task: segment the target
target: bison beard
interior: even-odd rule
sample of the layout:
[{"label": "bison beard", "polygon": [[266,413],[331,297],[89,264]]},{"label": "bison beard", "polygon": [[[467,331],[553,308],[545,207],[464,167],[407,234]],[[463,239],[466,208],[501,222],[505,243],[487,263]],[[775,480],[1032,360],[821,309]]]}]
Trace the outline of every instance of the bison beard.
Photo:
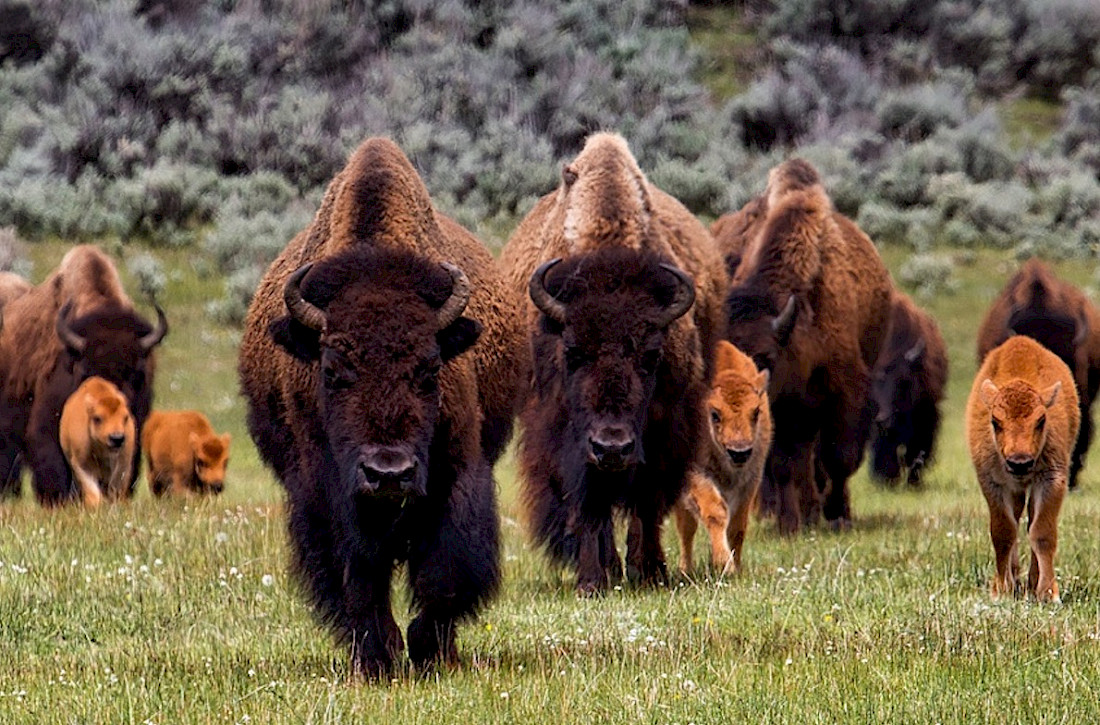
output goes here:
[{"label": "bison beard", "polygon": [[456,661],[455,623],[472,615],[495,592],[499,579],[499,536],[492,471],[480,447],[475,385],[449,362],[475,344],[481,325],[460,315],[471,293],[465,276],[452,265],[438,265],[406,252],[377,252],[359,248],[326,258],[291,275],[284,290],[289,316],[273,321],[269,332],[277,343],[304,364],[308,382],[291,396],[301,404],[285,418],[264,421],[256,412],[263,401],[250,400],[252,436],[294,440],[294,457],[281,476],[288,493],[295,572],[307,587],[317,613],[351,649],[357,670],[374,677],[389,671],[404,645],[391,611],[390,582],[396,565],[405,560],[416,616],[407,629],[409,656],[416,665]]},{"label": "bison beard", "polygon": [[667,572],[660,541],[661,523],[686,486],[687,465],[694,460],[698,437],[702,432],[703,384],[662,356],[669,326],[688,311],[695,299],[692,279],[656,255],[626,249],[608,249],[542,264],[530,281],[531,297],[543,314],[533,342],[536,393],[522,414],[521,464],[525,470],[525,496],[535,537],[556,560],[577,566],[577,588],[585,594],[602,590],[622,575],[622,567],[614,542],[613,512],[619,510],[631,516],[627,550],[627,574],[647,582],[665,581]]}]

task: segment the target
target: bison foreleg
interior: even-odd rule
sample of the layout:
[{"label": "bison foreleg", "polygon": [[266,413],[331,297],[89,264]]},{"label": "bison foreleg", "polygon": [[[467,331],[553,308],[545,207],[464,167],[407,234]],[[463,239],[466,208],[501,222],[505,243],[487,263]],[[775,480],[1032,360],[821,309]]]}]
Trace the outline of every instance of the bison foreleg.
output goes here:
[{"label": "bison foreleg", "polygon": [[345,635],[350,641],[353,667],[358,674],[371,678],[383,677],[392,669],[394,660],[404,648],[400,631],[392,615],[390,599],[390,567],[379,562],[348,563],[345,569],[343,597],[344,601],[343,618],[348,630]]},{"label": "bison foreleg", "polygon": [[72,472],[80,488],[84,503],[88,508],[97,508],[102,502],[104,497],[103,492],[95,475],[75,463],[72,468]]},{"label": "bison foreleg", "polygon": [[1018,521],[1022,506],[1018,500],[1008,501],[1009,494],[998,495],[998,491],[994,490],[986,495],[990,513],[990,533],[995,555],[996,574],[991,586],[991,593],[995,598],[1006,595],[1013,596],[1017,593],[1019,565],[1017,550]]},{"label": "bison foreleg", "polygon": [[1054,562],[1058,539],[1057,522],[1066,488],[1065,482],[1059,478],[1053,481],[1045,481],[1035,485],[1030,503],[1028,535],[1031,553],[1031,563],[1029,572],[1028,589],[1041,601],[1060,601],[1059,588],[1055,577]]},{"label": "bison foreleg", "polygon": [[71,501],[77,497],[78,493],[70,475],[70,471],[59,441],[58,421],[63,400],[54,407],[46,404],[50,401],[38,401],[44,404],[36,408],[31,418],[27,444],[28,462],[33,474],[33,483],[36,495],[43,505],[60,505]]},{"label": "bison foreleg", "polygon": [[660,542],[662,517],[652,510],[637,511],[631,516],[627,540],[627,575],[631,580],[644,585],[659,585],[668,583],[668,574],[663,550]]}]

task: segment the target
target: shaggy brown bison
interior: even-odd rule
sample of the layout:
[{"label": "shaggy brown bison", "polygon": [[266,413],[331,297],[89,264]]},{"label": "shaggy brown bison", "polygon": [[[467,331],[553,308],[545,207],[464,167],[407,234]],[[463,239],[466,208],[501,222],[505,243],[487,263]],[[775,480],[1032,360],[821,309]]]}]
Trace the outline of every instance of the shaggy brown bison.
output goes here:
[{"label": "shaggy brown bison", "polygon": [[920,485],[922,469],[931,459],[940,422],[939,404],[944,395],[948,369],[946,346],[935,321],[928,313],[917,307],[907,295],[895,289],[892,303],[889,337],[875,366],[871,401],[874,419],[871,436],[871,477],[890,483],[896,482],[904,471],[909,485]]},{"label": "shaggy brown bison", "polygon": [[1016,333],[1033,338],[1060,358],[1070,369],[1074,379],[1080,407],[1080,431],[1074,446],[1068,488],[1075,488],[1094,434],[1091,409],[1100,387],[1100,313],[1081,290],[1059,278],[1041,261],[1033,258],[1027,261],[1007,283],[991,306],[979,329],[977,350],[979,365],[988,352]]},{"label": "shaggy brown bison", "polygon": [[707,232],[683,206],[648,182],[620,136],[599,133],[589,139],[580,155],[563,169],[561,187],[541,199],[517,229],[502,252],[501,261],[514,289],[529,291],[527,312],[533,364],[532,384],[523,413],[519,456],[524,495],[533,534],[555,560],[577,566],[577,587],[583,594],[603,590],[623,572],[614,540],[613,511],[623,511],[631,517],[627,546],[628,575],[650,583],[668,577],[659,535],[665,516],[684,490],[689,465],[696,459],[705,424],[704,401],[721,323],[721,300],[726,279],[721,260]]},{"label": "shaggy brown bison", "polygon": [[776,488],[779,531],[790,534],[816,517],[820,500],[818,488],[824,488],[824,515],[835,526],[847,526],[850,516],[847,480],[860,464],[869,431],[868,397],[872,370],[885,341],[890,311],[891,280],[872,242],[855,226],[835,212],[814,168],[797,158],[772,169],[765,193],[758,199],[762,215],[744,251],[726,299],[729,341],[752,357],[758,368],[771,371],[769,391],[775,430],[767,476]]},{"label": "shaggy brown bison", "polygon": [[351,649],[356,669],[372,677],[390,670],[405,644],[391,611],[390,583],[397,562],[406,562],[415,616],[407,631],[409,656],[416,665],[456,661],[455,624],[474,615],[497,589],[499,577],[497,512],[491,462],[508,441],[523,350],[518,301],[500,278],[487,251],[473,236],[433,209],[427,190],[404,154],[388,139],[368,139],[354,152],[343,171],[332,181],[312,225],[295,238],[268,269],[249,310],[239,358],[240,381],[248,406],[248,428],[261,453],[287,490],[294,569],[307,588],[316,612]]},{"label": "shaggy brown bison", "polygon": [[118,500],[127,494],[135,448],[136,430],[126,400],[116,386],[99,377],[91,377],[84,381],[65,403],[61,414],[59,433],[60,444],[81,492],[85,505],[96,508],[105,497],[111,500]]},{"label": "shaggy brown bison", "polygon": [[[96,375],[116,385],[125,396],[139,431],[151,407],[155,364],[154,350],[168,331],[165,313],[157,306],[158,323],[154,326],[137,314],[109,258],[93,246],[78,246],[69,251],[53,274],[43,282],[4,306],[5,325],[0,337],[0,440],[0,480],[6,482],[8,494],[18,493],[18,472],[20,456],[30,465],[35,493],[42,504],[53,505],[76,499],[79,495],[58,440],[58,422],[64,403],[83,380]],[[126,491],[132,494],[139,458],[135,456]]]},{"label": "shaggy brown bison", "polygon": [[[21,296],[34,288],[29,282],[19,275],[9,272],[0,272],[0,312],[11,301]],[[2,329],[2,317],[0,317],[0,329]]]},{"label": "shaggy brown bison", "polygon": [[196,494],[220,494],[224,488],[226,470],[229,458],[230,434],[217,435],[205,415],[195,410],[155,411],[148,417],[142,431],[142,448],[147,464],[147,476],[151,492],[158,497],[168,493],[179,495]]},{"label": "shaggy brown bison", "polygon": [[692,572],[692,547],[698,520],[707,527],[711,543],[711,564],[720,571],[739,571],[749,516],[759,489],[772,439],[772,423],[767,393],[769,372],[757,370],[751,359],[726,341],[719,341],[715,379],[707,401],[710,412],[709,434],[702,464],[692,471],[689,489],[674,508],[681,545],[680,569],[685,572]]},{"label": "shaggy brown bison", "polygon": [[1080,414],[1072,373],[1060,358],[1027,336],[1016,336],[989,352],[976,377],[967,403],[966,426],[972,461],[990,512],[990,531],[996,559],[996,574],[991,587],[994,596],[1018,594],[1019,559],[1016,547],[1019,521],[1026,505],[1028,512],[1028,537],[1032,551],[1027,590],[1041,600],[1059,600],[1059,591],[1053,564],[1057,546],[1057,520],[1066,491],[1072,446],[1077,437]]}]

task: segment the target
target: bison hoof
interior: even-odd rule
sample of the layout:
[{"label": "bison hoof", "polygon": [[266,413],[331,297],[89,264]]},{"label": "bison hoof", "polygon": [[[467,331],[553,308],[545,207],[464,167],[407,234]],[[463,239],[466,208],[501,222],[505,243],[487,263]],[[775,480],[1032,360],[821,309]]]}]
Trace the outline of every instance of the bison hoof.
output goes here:
[{"label": "bison hoof", "polygon": [[408,650],[411,661],[417,668],[424,668],[439,663],[457,665],[458,657],[453,623],[432,621],[421,616],[414,619],[410,624],[407,632]]},{"label": "bison hoof", "polygon": [[840,517],[828,521],[828,525],[831,530],[837,532],[850,531],[852,527],[852,523],[850,519],[846,517]]}]

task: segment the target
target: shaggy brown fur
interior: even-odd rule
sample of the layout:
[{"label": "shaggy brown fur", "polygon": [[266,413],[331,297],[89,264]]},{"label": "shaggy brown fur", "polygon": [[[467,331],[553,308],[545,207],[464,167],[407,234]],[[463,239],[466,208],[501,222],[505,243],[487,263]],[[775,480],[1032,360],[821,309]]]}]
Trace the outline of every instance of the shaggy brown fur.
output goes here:
[{"label": "shaggy brown fur", "polygon": [[[622,569],[610,527],[613,506],[634,515],[627,547],[628,571],[650,582],[666,576],[659,536],[663,519],[686,485],[687,466],[695,459],[703,424],[702,398],[713,369],[713,351],[721,329],[721,302],[727,280],[721,259],[707,231],[680,203],[648,182],[620,135],[601,133],[589,138],[581,154],[563,169],[560,188],[542,198],[514,232],[500,258],[512,289],[525,294],[537,267],[558,257],[577,274],[577,289],[588,272],[594,275],[587,293],[571,292],[595,316],[622,305],[622,316],[599,329],[569,312],[563,322],[548,319],[529,299],[525,306],[528,332],[536,349],[531,363],[537,367],[524,411],[520,455],[525,500],[534,537],[557,559],[577,565],[578,587],[587,592],[606,588]],[[659,331],[646,321],[659,315],[649,283],[665,273],[654,268],[651,278],[604,289],[595,279],[617,253],[626,275],[661,262],[690,274],[696,292],[692,310]],[[607,416],[641,416],[628,425],[632,453],[645,461],[613,474],[599,469],[587,448],[602,435],[595,427]],[[574,367],[564,357],[566,344],[595,352],[619,350],[623,357],[603,356],[598,364]],[[637,335],[653,339],[661,369],[648,371]],[[597,490],[607,498],[597,505],[589,499]],[[597,378],[610,398],[595,394]],[[671,424],[666,441],[657,440]]]},{"label": "shaggy brown fur", "polygon": [[144,425],[142,435],[142,448],[147,464],[147,476],[151,492],[158,497],[168,492],[179,495],[193,494],[219,494],[223,491],[231,438],[230,434],[217,435],[205,415],[195,410],[178,411],[153,411]]},{"label": "shaggy brown fur", "polygon": [[763,221],[766,202],[765,198],[759,197],[748,201],[740,210],[723,215],[710,225],[710,231],[720,252],[726,260],[727,269],[732,277],[740,264],[745,248],[759,228],[759,224]]},{"label": "shaggy brown fur", "polygon": [[871,469],[872,476],[890,483],[896,482],[905,471],[909,485],[920,485],[922,468],[931,461],[940,421],[939,404],[945,393],[948,369],[947,349],[935,320],[926,312],[917,307],[907,295],[895,289],[891,310],[890,335],[875,367],[872,388],[872,400],[874,420],[871,443],[872,456]]},{"label": "shaggy brown fur", "polygon": [[[9,272],[0,272],[0,312],[11,301],[31,290],[34,287],[28,281],[16,274]],[[0,329],[2,329],[2,317],[0,317]]]},{"label": "shaggy brown fur", "polygon": [[1019,560],[1017,542],[1019,522],[1026,504],[1031,555],[1027,591],[1041,600],[1059,600],[1059,590],[1053,565],[1057,547],[1057,520],[1065,493],[1072,447],[1078,433],[1080,413],[1071,371],[1057,356],[1027,336],[1015,336],[988,353],[976,377],[967,404],[966,420],[967,436],[977,477],[990,511],[990,529],[997,571],[991,587],[994,596],[1019,594]]},{"label": "shaggy brown fur", "polygon": [[523,373],[523,339],[517,294],[504,284],[487,250],[469,233],[433,209],[426,188],[402,151],[388,139],[367,139],[332,183],[312,224],[289,243],[265,274],[250,308],[239,357],[240,383],[248,405],[248,428],[261,454],[287,490],[294,571],[308,590],[315,612],[351,650],[356,670],[373,677],[389,672],[405,646],[390,604],[391,580],[398,562],[405,562],[415,615],[407,630],[409,656],[416,665],[457,661],[455,626],[475,614],[496,591],[499,578],[499,534],[491,466],[509,441],[518,381]]},{"label": "shaggy brown fur", "polygon": [[124,396],[113,384],[99,377],[91,377],[84,381],[70,397],[63,408],[60,420],[59,436],[60,444],[80,489],[86,506],[97,507],[105,497],[111,500],[117,500],[128,494],[128,482],[135,450],[135,425]]},{"label": "shaggy brown fur", "polygon": [[1100,388],[1100,312],[1081,290],[1056,276],[1042,261],[1034,258],[1027,261],[1007,283],[993,303],[979,328],[977,349],[979,364],[988,352],[1015,334],[1023,334],[1033,338],[1064,361],[1073,374],[1080,407],[1081,423],[1079,435],[1075,443],[1068,487],[1075,488],[1094,434],[1091,408]]},{"label": "shaggy brown fur", "polygon": [[693,468],[690,488],[674,508],[681,545],[680,569],[685,572],[693,571],[692,546],[698,520],[707,527],[711,544],[711,564],[720,571],[739,571],[749,516],[759,489],[772,439],[772,422],[767,393],[769,374],[765,371],[758,371],[752,360],[728,342],[719,341],[717,356],[717,371],[708,400],[710,411],[709,438],[704,465]]},{"label": "shaggy brown fur", "polygon": [[824,514],[833,525],[846,526],[850,519],[847,480],[860,464],[869,428],[867,400],[873,366],[885,341],[890,311],[891,279],[869,238],[835,212],[811,165],[797,158],[772,169],[762,201],[764,217],[746,248],[727,299],[729,341],[751,356],[758,367],[772,371],[769,393],[776,432],[768,465],[768,477],[776,487],[780,531],[790,534],[816,517],[819,504],[818,488],[825,488]]},{"label": "shaggy brown fur", "polygon": [[[167,332],[167,322],[159,308],[156,329],[136,312],[110,259],[94,246],[76,246],[65,255],[56,271],[41,283],[4,307],[5,326],[0,336],[0,380],[4,386],[0,402],[0,478],[5,478],[11,492],[17,492],[19,457],[25,457],[33,472],[36,496],[45,504],[59,504],[78,496],[57,438],[57,421],[65,401],[83,380],[96,374],[116,385],[126,397],[139,432],[151,406],[155,363],[154,349]],[[135,456],[129,483],[131,494],[139,461]],[[61,341],[62,327],[77,347]]]}]

